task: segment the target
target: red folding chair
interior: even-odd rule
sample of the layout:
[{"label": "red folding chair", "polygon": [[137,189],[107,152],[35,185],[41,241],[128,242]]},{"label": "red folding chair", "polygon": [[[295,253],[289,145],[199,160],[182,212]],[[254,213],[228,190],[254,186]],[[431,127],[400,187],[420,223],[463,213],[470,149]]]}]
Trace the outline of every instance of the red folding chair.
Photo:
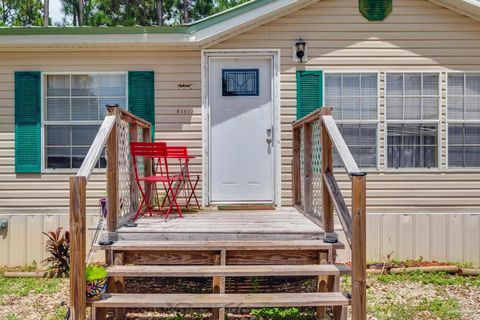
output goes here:
[{"label": "red folding chair", "polygon": [[[180,217],[183,217],[181,210],[177,202],[178,189],[183,178],[181,175],[171,175],[169,172],[167,157],[167,148],[165,143],[159,142],[152,143],[150,142],[131,142],[130,147],[133,160],[136,181],[142,196],[142,200],[136,212],[135,219],[137,219],[143,204],[145,204],[146,210],[152,216],[153,211],[146,194],[142,187],[142,182],[147,183],[152,183],[157,190],[157,183],[160,182],[164,187],[166,193],[165,197],[171,198],[168,210],[167,209],[165,218],[168,218],[169,213],[173,210],[174,205]],[[150,158],[154,163],[154,168],[156,168],[153,176],[145,177],[140,177],[138,172],[137,157],[143,157],[146,159]],[[176,181],[178,184],[176,188],[172,187]]]},{"label": "red folding chair", "polygon": [[[197,186],[199,181],[200,176],[198,174],[192,181],[192,177],[190,174],[189,164],[189,160],[195,157],[188,154],[188,150],[186,146],[171,146],[167,145],[167,159],[178,159],[178,166],[179,170],[178,174],[182,176],[182,182],[181,180],[182,187],[185,192],[185,206],[187,210],[192,198],[195,200],[198,210],[200,208],[199,202],[195,192]],[[166,199],[165,197],[161,207],[164,206]]]}]

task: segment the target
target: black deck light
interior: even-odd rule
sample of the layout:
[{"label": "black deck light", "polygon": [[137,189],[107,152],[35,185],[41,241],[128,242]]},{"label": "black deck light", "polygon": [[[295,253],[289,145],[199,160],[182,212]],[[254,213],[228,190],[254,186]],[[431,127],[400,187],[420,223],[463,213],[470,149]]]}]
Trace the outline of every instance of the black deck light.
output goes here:
[{"label": "black deck light", "polygon": [[306,42],[301,38],[295,43],[296,51],[296,56],[299,60],[301,64],[302,63],[305,56],[306,50]]}]

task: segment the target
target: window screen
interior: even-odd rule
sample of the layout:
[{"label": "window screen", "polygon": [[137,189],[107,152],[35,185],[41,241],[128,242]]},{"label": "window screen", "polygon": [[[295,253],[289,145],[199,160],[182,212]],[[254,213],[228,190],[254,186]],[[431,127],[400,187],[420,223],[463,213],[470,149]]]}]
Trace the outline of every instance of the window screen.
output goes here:
[{"label": "window screen", "polygon": [[[373,168],[377,166],[377,141],[378,113],[378,77],[376,73],[325,73],[325,105],[333,108],[333,115],[339,126],[340,131],[358,165],[364,168]],[[334,166],[341,166],[340,160],[335,151],[334,158]]]},{"label": "window screen", "polygon": [[465,168],[480,167],[480,73],[448,73],[447,106],[448,142],[448,166],[452,168]]},{"label": "window screen", "polygon": [[438,166],[438,138],[439,116],[439,73],[388,73],[386,77],[386,107],[387,143],[386,147],[387,159],[387,168],[430,168]]},{"label": "window screen", "polygon": [[[105,104],[117,104],[126,107],[126,74],[60,74],[58,75],[47,75],[44,98],[44,118],[45,146],[45,167],[53,169],[68,168],[79,168],[81,165],[106,114]],[[105,158],[103,154],[99,162],[100,167],[106,167]]]}]

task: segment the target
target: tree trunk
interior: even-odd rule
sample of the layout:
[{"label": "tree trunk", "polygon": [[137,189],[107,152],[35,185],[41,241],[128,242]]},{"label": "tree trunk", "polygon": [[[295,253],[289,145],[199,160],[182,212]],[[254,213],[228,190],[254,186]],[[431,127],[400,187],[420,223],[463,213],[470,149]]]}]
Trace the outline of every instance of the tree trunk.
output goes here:
[{"label": "tree trunk", "polygon": [[49,25],[49,0],[44,0],[44,27],[48,27]]},{"label": "tree trunk", "polygon": [[157,3],[157,17],[158,25],[161,26],[162,26],[164,22],[163,19],[163,0],[158,0]]},{"label": "tree trunk", "polygon": [[78,0],[78,25],[81,26],[83,25],[84,21],[84,5],[83,0]]},{"label": "tree trunk", "polygon": [[184,19],[184,24],[187,24],[189,20],[189,2],[188,0],[184,0],[184,14],[183,21]]}]

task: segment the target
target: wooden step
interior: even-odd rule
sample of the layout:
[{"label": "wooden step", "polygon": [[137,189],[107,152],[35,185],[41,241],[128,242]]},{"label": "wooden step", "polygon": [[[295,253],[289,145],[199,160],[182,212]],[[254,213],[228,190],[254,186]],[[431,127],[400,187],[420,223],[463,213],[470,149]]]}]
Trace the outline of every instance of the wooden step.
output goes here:
[{"label": "wooden step", "polygon": [[321,265],[258,265],[252,266],[248,265],[242,266],[234,266],[232,265],[222,266],[147,266],[117,265],[108,267],[108,276],[114,276],[137,277],[212,277],[216,276],[227,277],[242,277],[265,276],[315,276],[330,275],[337,276],[350,274],[350,268],[345,265],[338,265],[325,264]]},{"label": "wooden step", "polygon": [[94,245],[95,250],[137,251],[208,251],[231,250],[294,250],[316,250],[343,249],[345,245],[340,242],[333,244],[325,243],[321,240],[293,240],[287,241],[280,240],[276,241],[118,241],[109,246]]},{"label": "wooden step", "polygon": [[350,300],[343,294],[339,292],[327,292],[325,293],[285,293],[253,294],[120,294],[105,294],[102,300],[92,303],[92,306],[98,308],[120,308],[118,307],[127,308],[239,308],[246,307],[250,308],[263,307],[295,307],[303,306],[307,307],[322,306],[345,306],[350,304]]}]

